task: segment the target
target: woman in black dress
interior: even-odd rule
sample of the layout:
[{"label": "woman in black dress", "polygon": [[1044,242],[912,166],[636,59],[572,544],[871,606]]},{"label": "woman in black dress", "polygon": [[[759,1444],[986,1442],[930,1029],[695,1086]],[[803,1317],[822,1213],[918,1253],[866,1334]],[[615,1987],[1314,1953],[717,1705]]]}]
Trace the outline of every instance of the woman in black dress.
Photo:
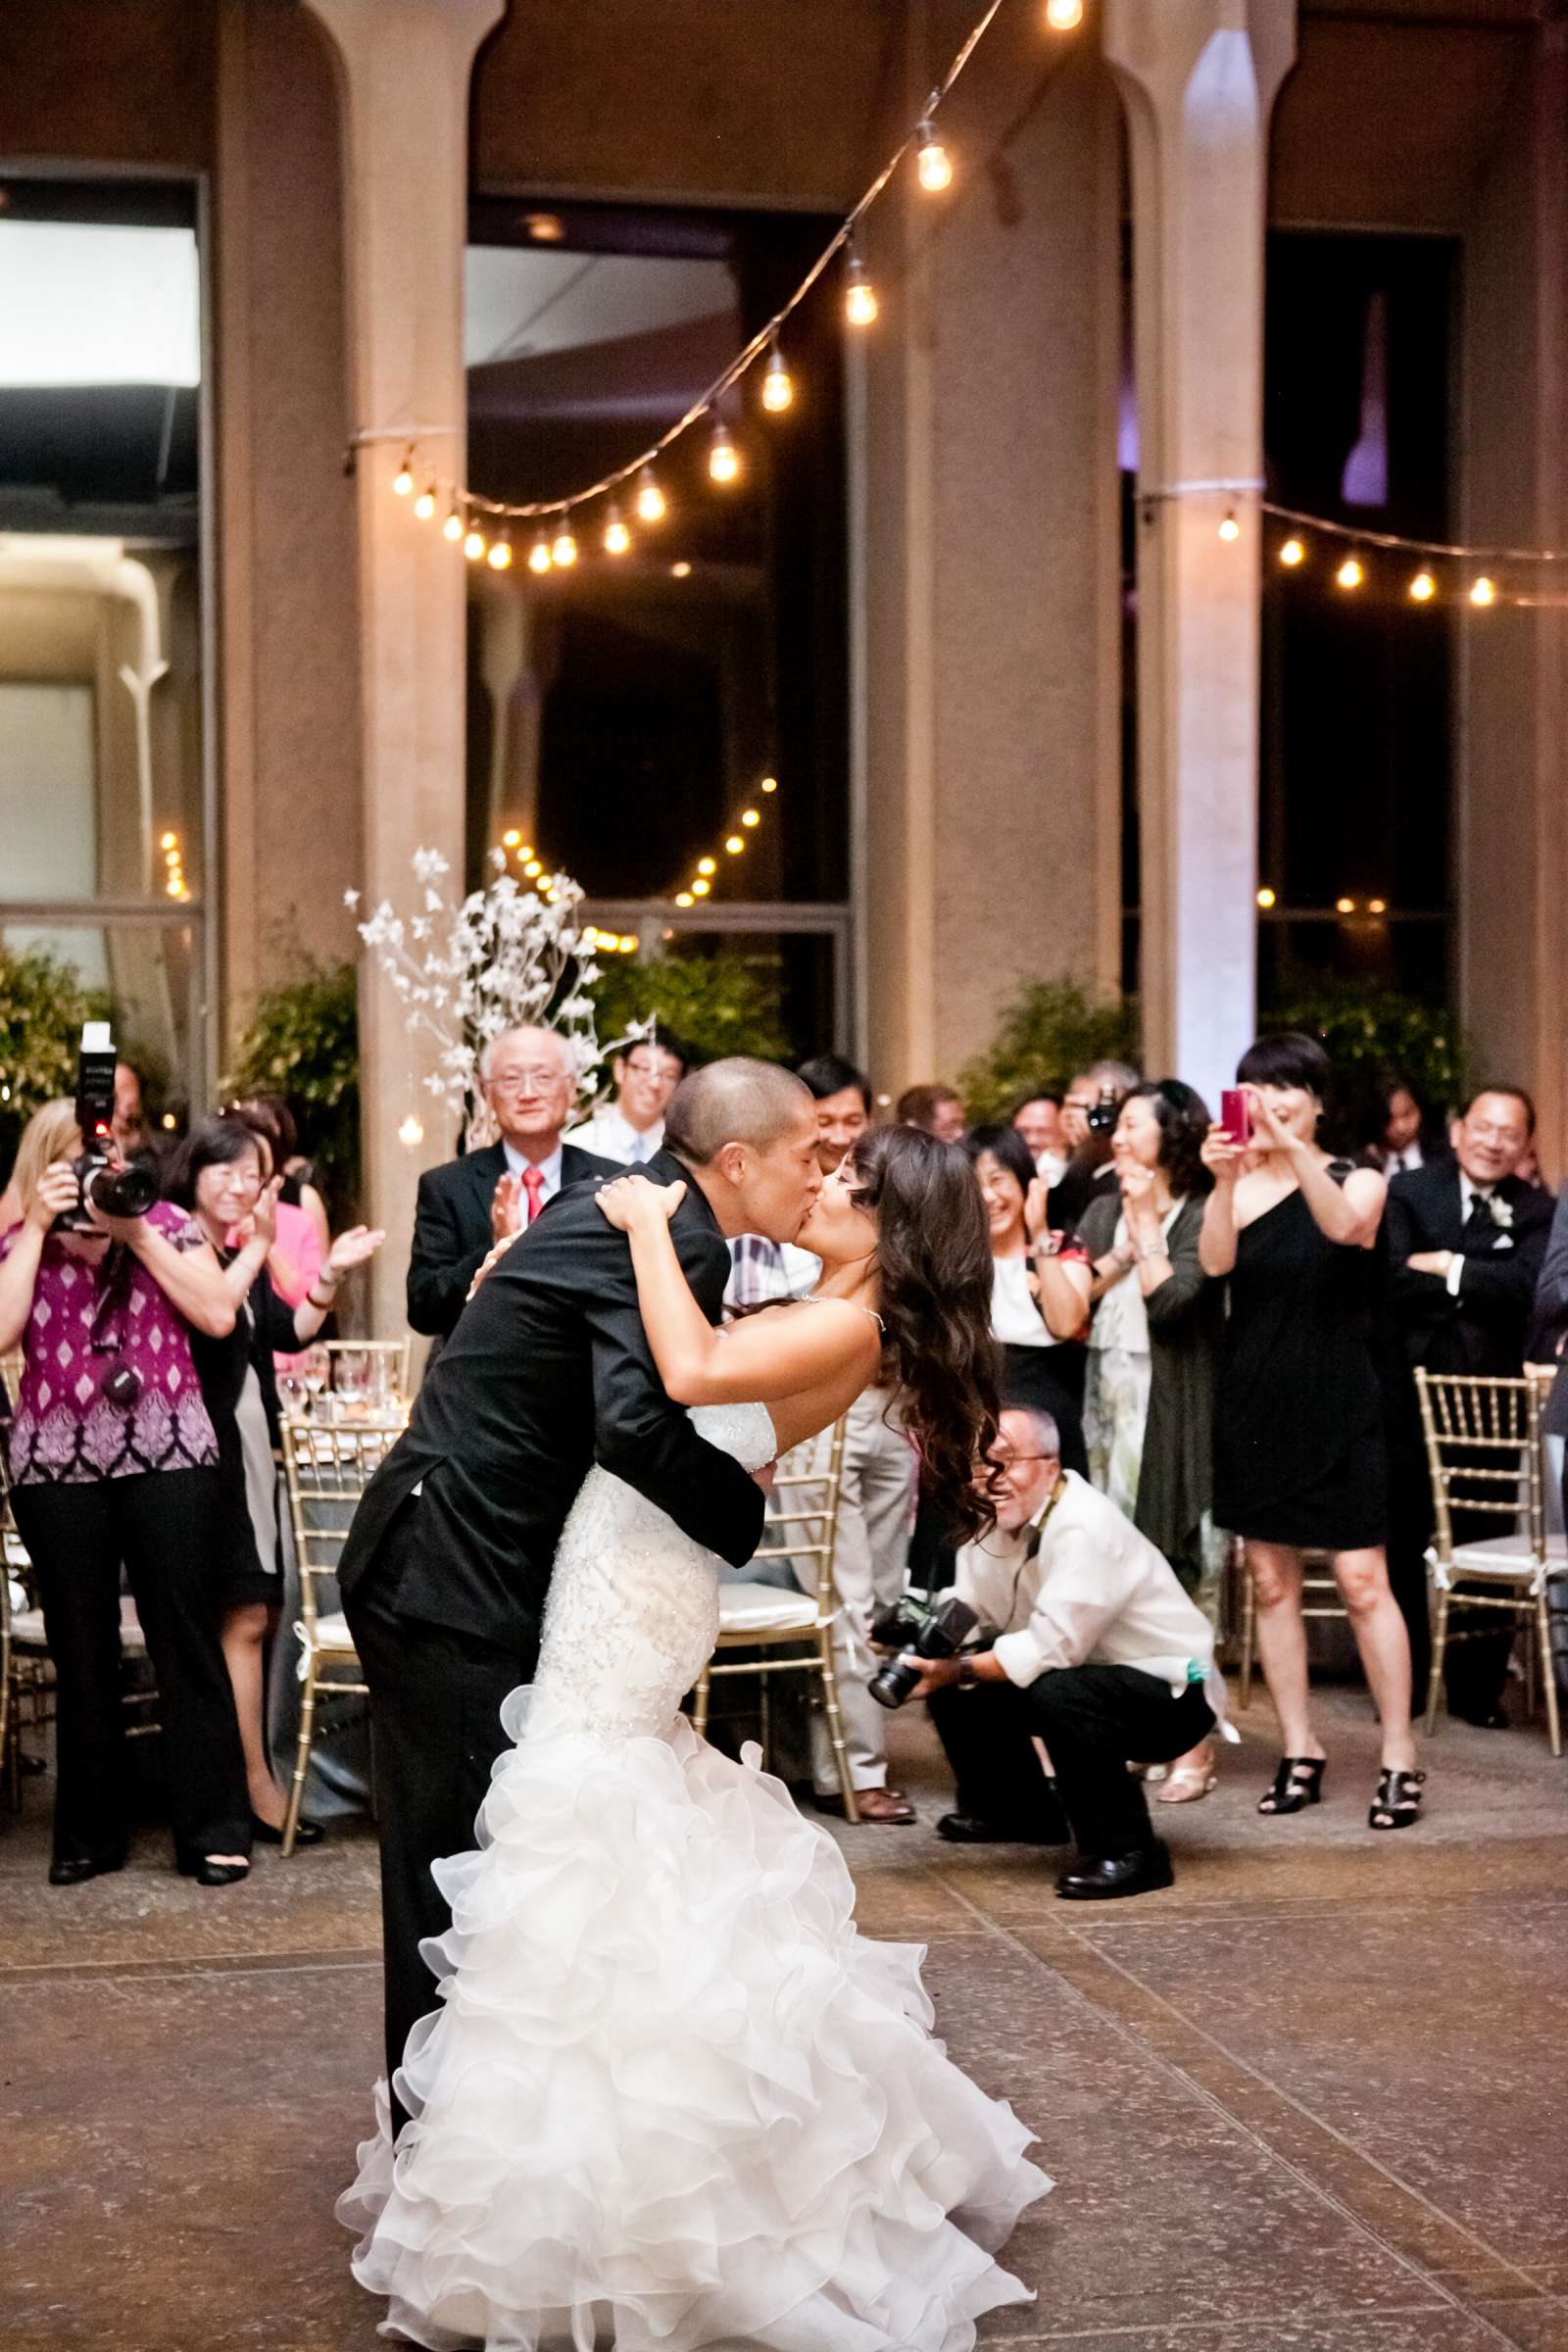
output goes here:
[{"label": "woman in black dress", "polygon": [[1258,1649],[1287,1751],[1259,1811],[1291,1814],[1319,1799],[1326,1753],[1311,1725],[1301,1598],[1304,1549],[1328,1551],[1382,1726],[1382,1776],[1368,1819],[1378,1830],[1406,1826],[1417,1819],[1423,1775],[1416,1771],[1410,1721],[1410,1659],[1407,1634],[1390,1589],[1385,1556],[1387,1479],[1380,1392],[1371,1340],[1371,1312],[1386,1187],[1381,1174],[1330,1156],[1315,1141],[1331,1071],[1322,1048],[1303,1035],[1262,1037],[1243,1057],[1237,1073],[1250,1111],[1251,1142],[1244,1151],[1222,1125],[1211,1126],[1202,1155],[1216,1182],[1204,1209],[1199,1255],[1206,1273],[1229,1278],[1229,1311],[1217,1384],[1214,1457],[1214,1518],[1243,1537],[1256,1596]]}]

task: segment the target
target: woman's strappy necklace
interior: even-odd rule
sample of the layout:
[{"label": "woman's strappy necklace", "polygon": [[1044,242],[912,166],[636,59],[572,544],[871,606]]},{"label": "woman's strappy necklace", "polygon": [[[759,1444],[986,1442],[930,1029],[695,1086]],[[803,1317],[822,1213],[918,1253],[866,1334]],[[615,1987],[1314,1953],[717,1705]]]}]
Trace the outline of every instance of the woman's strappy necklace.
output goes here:
[{"label": "woman's strappy necklace", "polygon": [[885,1338],[886,1328],[884,1320],[877,1311],[854,1301],[833,1299],[813,1295],[808,1295],[792,1302],[803,1304],[830,1303],[834,1302],[849,1303],[855,1306],[857,1311],[865,1312],[876,1325],[879,1331]]}]

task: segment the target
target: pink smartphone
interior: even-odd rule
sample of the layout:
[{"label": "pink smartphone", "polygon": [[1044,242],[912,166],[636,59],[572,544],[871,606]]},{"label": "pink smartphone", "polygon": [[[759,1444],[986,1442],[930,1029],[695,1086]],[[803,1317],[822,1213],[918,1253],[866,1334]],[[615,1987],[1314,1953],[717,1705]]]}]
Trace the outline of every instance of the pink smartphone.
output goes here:
[{"label": "pink smartphone", "polygon": [[1241,1148],[1247,1148],[1250,1140],[1250,1107],[1245,1090],[1239,1088],[1222,1090],[1220,1102],[1220,1124],[1227,1129],[1234,1143]]}]

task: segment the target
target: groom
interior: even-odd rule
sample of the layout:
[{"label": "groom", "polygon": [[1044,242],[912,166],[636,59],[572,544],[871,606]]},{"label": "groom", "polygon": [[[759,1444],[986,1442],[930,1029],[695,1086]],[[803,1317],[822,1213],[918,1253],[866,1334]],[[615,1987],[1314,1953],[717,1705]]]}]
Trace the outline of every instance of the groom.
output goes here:
[{"label": "groom", "polygon": [[[430,1865],[473,1844],[474,1820],[505,1739],[498,1715],[507,1693],[533,1677],[553,1558],[571,1500],[594,1462],[637,1489],[701,1544],[737,1566],[754,1556],[762,1524],[764,1472],[755,1477],[695,1434],[684,1411],[664,1395],[642,1328],[627,1238],[608,1224],[587,1185],[561,1194],[494,1265],[424,1381],[406,1431],[367,1487],[338,1566],[344,1605],[370,1695],[381,1869],[388,2080],[392,2082],[413,2023],[437,2006],[436,1982],[418,1947],[451,1924]],[[815,1107],[808,1089],[785,1070],[735,1057],[711,1064],[682,1082],[668,1107],[664,1147],[646,1167],[655,1182],[689,1184],[670,1228],[690,1286],[710,1322],[717,1323],[730,1263],[724,1241],[750,1231],[793,1243],[819,1190]],[[393,2134],[404,2117],[393,2094]]]}]

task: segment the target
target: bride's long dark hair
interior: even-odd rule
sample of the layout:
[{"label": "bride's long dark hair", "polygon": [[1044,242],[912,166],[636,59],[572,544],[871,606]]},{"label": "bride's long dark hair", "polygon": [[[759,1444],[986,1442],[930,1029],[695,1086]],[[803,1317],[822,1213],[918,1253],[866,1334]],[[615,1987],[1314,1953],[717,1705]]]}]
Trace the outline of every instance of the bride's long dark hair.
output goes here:
[{"label": "bride's long dark hair", "polygon": [[885,1335],[884,1378],[901,1391],[906,1428],[920,1449],[923,1494],[956,1537],[970,1540],[992,1524],[986,1464],[998,1434],[997,1349],[991,1331],[994,1271],[987,1215],[972,1167],[962,1151],[911,1126],[869,1129],[851,1151],[851,1165],[859,1181],[860,1203],[874,1214],[879,1232],[875,1255]]}]

